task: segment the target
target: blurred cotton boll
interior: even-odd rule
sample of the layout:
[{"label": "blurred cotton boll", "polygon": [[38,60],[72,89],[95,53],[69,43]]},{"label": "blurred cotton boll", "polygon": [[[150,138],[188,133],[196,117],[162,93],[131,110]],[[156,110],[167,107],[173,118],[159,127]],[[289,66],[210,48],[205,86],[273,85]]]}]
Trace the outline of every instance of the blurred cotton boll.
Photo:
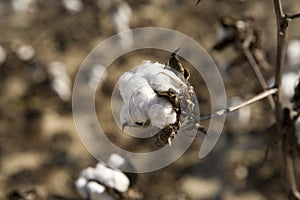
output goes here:
[{"label": "blurred cotton boll", "polygon": [[125,48],[133,45],[133,37],[132,33],[130,29],[130,22],[132,15],[132,10],[129,4],[124,0],[98,0],[97,2],[98,6],[102,11],[106,12],[110,15],[115,29],[117,33],[119,33],[125,31],[129,31],[125,34],[123,34],[119,35],[120,42],[123,48],[124,47]]},{"label": "blurred cotton boll", "polygon": [[[120,1],[122,0],[118,1],[118,5],[117,9],[112,11],[112,14],[111,12],[113,22],[118,33],[123,31],[127,31],[130,30],[129,26],[132,13],[131,7],[129,5],[126,1]],[[123,47],[130,46],[133,44],[133,40],[131,32],[129,32],[125,35],[120,35],[121,42]]]},{"label": "blurred cotton boll", "polygon": [[69,12],[75,14],[73,13],[77,13],[80,12],[83,8],[83,2],[80,0],[63,0],[62,3],[65,9]]},{"label": "blurred cotton boll", "polygon": [[[282,101],[283,107],[287,107],[291,108],[291,98],[293,97],[295,90],[296,85],[298,82],[300,76],[299,72],[287,72],[283,74],[282,79],[281,93],[282,97]],[[274,85],[274,78],[273,78],[269,81],[269,85],[272,86]]]},{"label": "blurred cotton boll", "polygon": [[11,2],[13,10],[17,12],[29,12],[33,10],[34,8],[34,6],[36,2],[35,0],[12,0]]},{"label": "blurred cotton boll", "polygon": [[0,45],[0,65],[4,63],[6,60],[7,54],[5,49],[3,49],[5,48]]},{"label": "blurred cotton boll", "polygon": [[35,51],[33,47],[30,45],[23,45],[19,47],[16,52],[17,55],[20,60],[25,61],[31,60],[35,55]]},{"label": "blurred cotton boll", "polygon": [[71,95],[71,80],[69,76],[66,71],[66,66],[64,63],[57,61],[53,61],[55,62],[51,62],[48,67],[48,71],[52,78],[52,87],[53,89],[59,96],[63,101],[67,101],[70,99]]},{"label": "blurred cotton boll", "polygon": [[112,168],[119,169],[125,164],[125,159],[119,155],[117,154],[113,154],[111,155],[110,155],[109,159],[108,157],[107,165]]},{"label": "blurred cotton boll", "polygon": [[300,40],[294,39],[292,40],[290,40],[287,45],[286,55],[287,57],[287,61],[290,67],[296,67],[300,65]]},{"label": "blurred cotton boll", "polygon": [[110,165],[108,166],[101,162],[98,163],[95,168],[89,167],[82,170],[78,179],[76,180],[75,185],[78,192],[83,198],[88,198],[91,200],[111,200],[115,199],[109,194],[105,187],[113,189],[119,192],[127,192],[129,188],[130,182],[129,178],[121,171],[119,169],[125,162],[124,158],[117,154],[112,154],[109,158],[107,162]]},{"label": "blurred cotton boll", "polygon": [[130,182],[128,177],[122,172],[118,170],[110,168],[99,162],[95,168],[95,179],[104,185],[111,188],[115,189],[120,192],[125,192],[128,190]]}]

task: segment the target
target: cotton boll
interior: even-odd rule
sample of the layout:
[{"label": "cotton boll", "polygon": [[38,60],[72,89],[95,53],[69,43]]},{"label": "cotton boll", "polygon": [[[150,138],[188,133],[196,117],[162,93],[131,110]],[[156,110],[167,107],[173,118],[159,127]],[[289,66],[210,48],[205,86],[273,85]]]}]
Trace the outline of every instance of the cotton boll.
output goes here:
[{"label": "cotton boll", "polygon": [[112,169],[107,167],[101,163],[98,163],[95,169],[95,179],[104,185],[115,189],[120,192],[126,192],[128,189],[130,182],[127,176],[123,173],[121,171]]},{"label": "cotton boll", "polygon": [[18,58],[23,61],[27,61],[33,58],[35,54],[35,52],[34,48],[30,45],[24,45],[18,48],[16,53],[17,53]]},{"label": "cotton boll", "polygon": [[300,40],[292,39],[294,40],[290,40],[287,45],[287,51],[286,49],[287,58],[287,62],[290,63],[288,64],[292,66],[299,65],[300,63]]},{"label": "cotton boll", "polygon": [[65,9],[69,11],[69,12],[75,14],[73,13],[77,13],[80,12],[83,8],[83,4],[81,0],[64,0],[62,1],[64,8],[65,6]]},{"label": "cotton boll", "polygon": [[66,66],[65,64],[58,61],[54,61],[49,64],[48,71],[49,73],[52,77],[53,78],[52,83],[52,87],[53,89],[59,96],[63,101],[67,101],[70,99],[71,95],[71,80],[69,76],[66,71]]},{"label": "cotton boll", "polygon": [[36,4],[35,0],[14,0],[10,3],[12,3],[12,7],[14,11],[19,12],[28,12],[32,10],[34,6],[35,2]]},{"label": "cotton boll", "polygon": [[[175,73],[167,69],[164,69],[164,65],[157,63],[152,63],[148,61],[144,61],[135,71],[127,72],[122,75],[119,80],[119,88],[124,104],[120,114],[121,123],[130,126],[136,126],[136,123],[143,123],[150,122],[151,126],[162,129],[168,125],[175,123],[177,119],[175,111],[172,104],[164,97],[157,96],[157,92],[169,91],[169,89],[173,89],[177,95],[191,95],[193,91],[192,87],[188,87]],[[188,97],[185,102],[189,101]],[[185,109],[181,112],[184,113]],[[194,104],[188,104],[192,106]]]},{"label": "cotton boll", "polygon": [[86,198],[88,198],[88,192],[87,187],[86,187],[88,182],[85,178],[81,177],[79,177],[75,183],[76,188],[78,192],[81,196],[81,197]]},{"label": "cotton boll", "polygon": [[57,78],[53,80],[52,85],[52,86],[54,89],[58,94],[61,99],[65,101],[68,101],[71,95],[71,92],[69,87],[70,83],[69,83],[68,79],[64,79],[60,78],[60,79]]},{"label": "cotton boll", "polygon": [[107,161],[107,165],[112,168],[119,169],[125,164],[125,159],[119,155],[117,154],[111,154]]},{"label": "cotton boll", "polygon": [[[293,96],[295,91],[294,92],[295,87],[298,82],[300,75],[298,71],[298,73],[294,72],[285,72],[282,77],[281,93],[282,97],[282,101],[283,107],[291,107],[291,103],[290,101]],[[272,78],[269,82],[270,87],[271,86],[274,85],[274,78]]]},{"label": "cotton boll", "polygon": [[125,31],[128,33],[119,35],[120,39],[120,44],[121,42],[122,47],[128,47],[132,46],[134,41],[133,39],[133,35],[130,29],[129,25],[132,14],[132,12],[131,8],[127,2],[119,0],[120,1],[115,1],[116,7],[116,9],[110,9],[113,11],[109,14],[111,14],[112,20],[116,30],[119,33]]},{"label": "cotton boll", "polygon": [[114,10],[112,14],[112,18],[118,32],[124,31],[129,29],[129,25],[131,16],[132,16],[132,12],[131,8],[127,2],[125,1],[120,1],[120,2],[116,10]]},{"label": "cotton boll", "polygon": [[294,94],[294,90],[297,83],[299,79],[299,74],[298,74],[294,72],[293,72],[284,73],[284,74],[282,78],[282,95],[287,98],[290,99],[291,99]]}]

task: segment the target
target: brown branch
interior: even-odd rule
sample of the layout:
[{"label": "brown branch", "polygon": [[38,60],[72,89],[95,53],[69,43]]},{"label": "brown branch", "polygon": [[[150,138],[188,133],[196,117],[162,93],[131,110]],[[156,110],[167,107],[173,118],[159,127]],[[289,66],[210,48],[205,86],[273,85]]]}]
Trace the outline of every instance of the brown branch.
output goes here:
[{"label": "brown branch", "polygon": [[284,50],[286,34],[286,30],[288,25],[288,21],[286,16],[283,11],[282,6],[281,0],[273,0],[274,4],[276,18],[277,30],[277,50],[276,61],[275,82],[275,87],[278,88],[278,92],[275,96],[276,118],[278,126],[278,131],[282,129],[280,127],[282,116],[281,95],[280,96],[282,78],[284,66],[283,65],[284,54]]},{"label": "brown branch", "polygon": [[248,100],[237,105],[231,106],[227,108],[221,110],[209,115],[203,116],[198,119],[198,121],[202,121],[217,117],[219,117],[225,114],[238,110],[242,108],[258,101],[269,96],[274,94],[278,92],[278,90],[277,88],[274,88],[267,90],[259,94]]},{"label": "brown branch", "polygon": [[287,14],[287,18],[291,20],[293,20],[299,18],[300,18],[300,13],[296,13],[298,14],[288,15]]},{"label": "brown branch", "polygon": [[[248,35],[250,36],[246,38],[242,46],[243,52],[249,63],[257,79],[263,90],[267,89],[268,87],[268,85],[257,63],[253,56],[253,55],[249,49],[250,44],[253,37],[252,35]],[[274,112],[275,110],[275,104],[274,100],[272,96],[268,96],[268,100],[271,107]]]},{"label": "brown branch", "polygon": [[300,193],[298,189],[297,188],[296,178],[295,173],[295,168],[293,158],[290,157],[292,156],[287,155],[286,159],[288,174],[290,182],[292,193],[296,199],[300,200]]}]

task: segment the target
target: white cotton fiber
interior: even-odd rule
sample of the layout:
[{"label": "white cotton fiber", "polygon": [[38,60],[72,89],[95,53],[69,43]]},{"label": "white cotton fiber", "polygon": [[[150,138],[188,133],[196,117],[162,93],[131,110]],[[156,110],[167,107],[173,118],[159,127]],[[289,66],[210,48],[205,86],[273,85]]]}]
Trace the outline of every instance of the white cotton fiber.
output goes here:
[{"label": "white cotton fiber", "polygon": [[162,92],[170,90],[168,89],[173,89],[177,95],[183,95],[190,88],[172,71],[165,69],[165,65],[158,63],[159,62],[153,63],[149,61],[144,61],[135,71],[127,72],[122,75],[119,80],[119,88],[124,104],[120,114],[121,123],[130,126],[136,126],[136,123],[141,123],[150,122],[150,125],[162,129],[168,125],[176,122],[176,113],[170,101],[165,97],[158,96],[156,92]]}]

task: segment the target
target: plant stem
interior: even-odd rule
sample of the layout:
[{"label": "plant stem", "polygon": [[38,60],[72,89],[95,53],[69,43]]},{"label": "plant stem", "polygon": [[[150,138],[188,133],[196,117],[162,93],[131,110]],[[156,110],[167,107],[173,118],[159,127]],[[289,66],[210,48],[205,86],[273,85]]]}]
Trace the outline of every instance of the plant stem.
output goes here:
[{"label": "plant stem", "polygon": [[300,200],[300,193],[297,188],[296,178],[295,171],[294,163],[293,159],[289,156],[287,156],[286,159],[288,173],[291,186],[292,194],[293,192],[294,197]]},{"label": "plant stem", "polygon": [[293,19],[300,18],[300,13],[296,13],[298,14],[288,15],[287,14],[288,19],[295,20]]},{"label": "plant stem", "polygon": [[209,115],[204,116],[199,118],[198,121],[202,121],[217,117],[221,116],[228,113],[238,110],[242,108],[258,101],[269,96],[274,94],[278,92],[278,89],[276,88],[271,88],[273,89],[266,90],[263,92],[246,101],[241,103],[237,105],[231,106],[227,108],[221,110]]},{"label": "plant stem", "polygon": [[[247,38],[249,38],[250,39],[246,39],[242,46],[243,52],[249,63],[257,79],[263,90],[267,89],[268,87],[268,85],[259,67],[250,50],[249,49],[250,42],[252,38],[252,36],[251,36]],[[268,96],[268,100],[271,107],[274,112],[275,110],[275,104],[274,100],[272,96]]]},{"label": "plant stem", "polygon": [[[274,4],[276,18],[277,30],[277,52],[276,61],[275,82],[275,87],[278,88],[278,93],[275,95],[276,119],[279,127],[281,123],[282,116],[281,95],[280,96],[281,89],[281,85],[283,72],[283,68],[284,48],[285,44],[286,30],[288,25],[288,21],[286,16],[283,11],[282,6],[281,0],[273,0]],[[281,130],[280,126],[277,130]]]}]

